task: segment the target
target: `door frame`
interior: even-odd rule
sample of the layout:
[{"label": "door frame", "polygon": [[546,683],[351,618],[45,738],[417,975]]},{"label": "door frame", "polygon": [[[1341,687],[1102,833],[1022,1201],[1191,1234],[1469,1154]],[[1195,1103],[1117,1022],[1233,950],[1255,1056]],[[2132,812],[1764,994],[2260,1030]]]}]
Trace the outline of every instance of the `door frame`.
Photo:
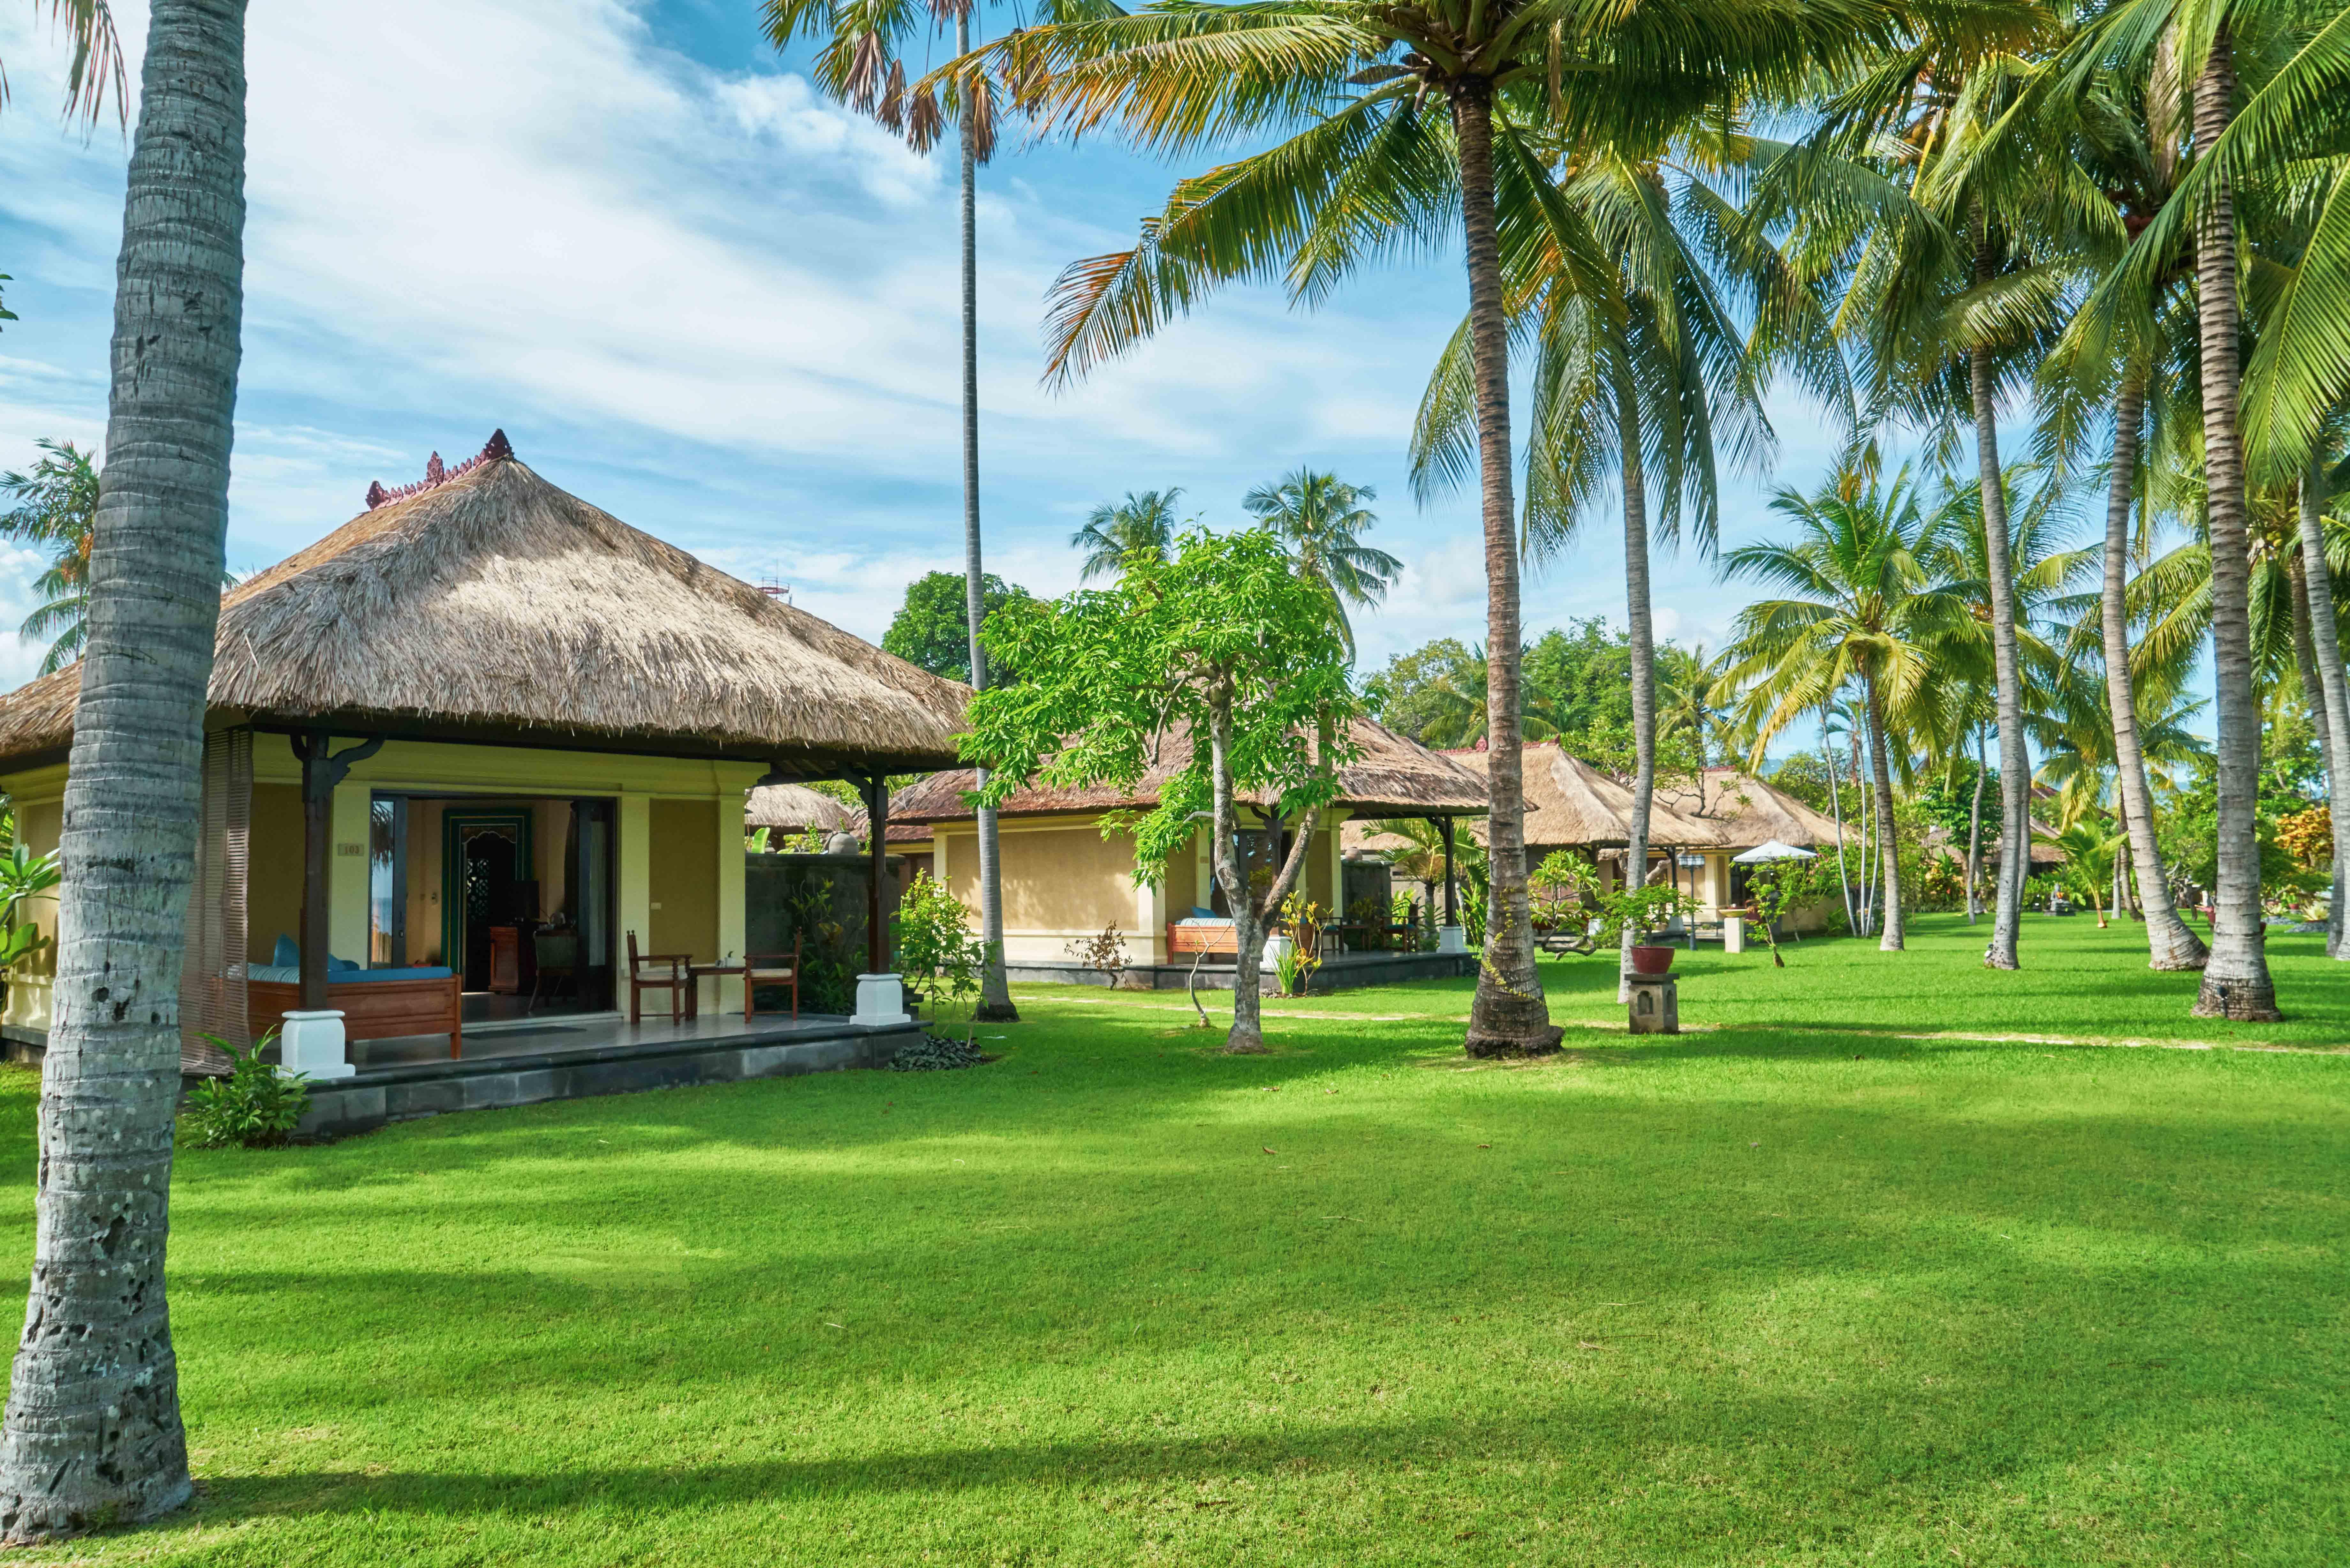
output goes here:
[{"label": "door frame", "polygon": [[535,811],[528,807],[503,807],[463,810],[449,808],[442,812],[442,926],[443,963],[463,981],[465,919],[463,867],[464,844],[468,829],[515,827],[518,880],[529,879],[523,874],[536,871],[533,837]]}]

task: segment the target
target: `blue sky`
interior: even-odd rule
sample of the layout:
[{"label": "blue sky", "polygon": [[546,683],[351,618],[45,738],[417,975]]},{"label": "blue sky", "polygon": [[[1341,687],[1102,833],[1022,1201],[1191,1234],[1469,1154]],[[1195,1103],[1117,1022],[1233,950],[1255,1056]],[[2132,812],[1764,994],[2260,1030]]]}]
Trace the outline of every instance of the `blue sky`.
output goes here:
[{"label": "blue sky", "polygon": [[[911,576],[961,566],[953,173],[814,95],[802,73],[759,41],[751,0],[406,0],[400,5],[256,0],[251,15],[247,316],[229,554],[238,570],[270,564],[354,515],[371,480],[412,481],[434,449],[453,462],[503,426],[523,459],[565,488],[741,576],[791,583],[800,605],[877,639]],[[1465,296],[1455,257],[1370,275],[1311,314],[1266,291],[1227,294],[1070,393],[1039,389],[1042,296],[1070,260],[1122,247],[1182,171],[1103,146],[1026,149],[1009,139],[981,190],[983,500],[990,568],[1046,594],[1075,584],[1067,535],[1093,505],[1130,490],[1181,485],[1186,512],[1230,524],[1246,488],[1305,462],[1380,490],[1378,542],[1409,564],[1388,607],[1358,621],[1367,663],[1439,634],[1482,639],[1484,593],[1472,498],[1414,506],[1402,458],[1413,403]],[[12,101],[0,118],[0,265],[17,321],[0,332],[0,467],[30,462],[34,437],[100,438],[125,140],[110,125],[85,139],[55,118],[57,50],[19,11],[0,18]],[[1579,545],[1529,583],[1528,628],[1622,610],[1620,529],[1601,512]],[[1828,458],[1823,421],[1782,400],[1775,472],[1730,482],[1724,545],[1763,535],[1770,483],[1811,483]],[[1662,630],[1716,643],[1742,596],[1686,558],[1662,564],[1656,596]],[[35,560],[0,550],[0,628],[22,618]],[[0,684],[29,674],[39,654],[0,633]],[[136,60],[143,8],[118,5]]]}]

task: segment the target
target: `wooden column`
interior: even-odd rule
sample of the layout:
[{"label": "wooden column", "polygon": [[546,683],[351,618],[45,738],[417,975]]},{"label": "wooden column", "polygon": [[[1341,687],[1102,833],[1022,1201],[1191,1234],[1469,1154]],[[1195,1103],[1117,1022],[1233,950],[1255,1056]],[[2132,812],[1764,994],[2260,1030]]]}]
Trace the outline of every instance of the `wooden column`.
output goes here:
[{"label": "wooden column", "polygon": [[885,919],[886,839],[888,822],[888,787],[886,776],[877,773],[866,781],[865,796],[868,817],[870,877],[868,915],[868,973],[879,974],[889,972],[889,941]]},{"label": "wooden column", "polygon": [[385,742],[380,735],[337,754],[329,753],[331,739],[327,732],[319,731],[293,738],[293,747],[301,763],[305,857],[300,929],[300,1010],[313,1012],[326,1010],[330,933],[329,858],[332,852],[331,812],[335,789],[348,774],[351,765],[375,753]]},{"label": "wooden column", "polygon": [[1445,861],[1445,879],[1444,893],[1445,924],[1449,927],[1460,925],[1457,902],[1457,888],[1454,862],[1455,840],[1455,819],[1450,815],[1435,819],[1440,834]]}]

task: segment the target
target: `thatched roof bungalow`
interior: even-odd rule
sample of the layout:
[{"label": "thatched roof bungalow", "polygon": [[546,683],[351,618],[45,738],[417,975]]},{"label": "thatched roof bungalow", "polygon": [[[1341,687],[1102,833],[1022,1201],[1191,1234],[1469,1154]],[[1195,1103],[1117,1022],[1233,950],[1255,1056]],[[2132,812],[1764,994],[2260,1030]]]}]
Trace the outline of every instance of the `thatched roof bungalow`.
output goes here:
[{"label": "thatched roof bungalow", "polygon": [[[359,516],[224,595],[209,699],[205,835],[192,939],[190,1025],[244,1033],[245,981],[297,969],[306,992],[332,959],[356,971],[436,971],[493,1004],[531,989],[536,936],[557,922],[577,940],[567,979],[581,1006],[613,1006],[622,940],[707,962],[743,950],[743,799],[756,783],[928,770],[951,762],[967,692],[625,524],[550,483],[516,458],[501,432],[474,459],[394,492],[375,484]],[[37,851],[56,844],[80,670],[71,666],[0,698],[0,780],[17,807],[20,839]],[[10,984],[5,1022],[12,1034],[37,1036],[48,1021],[47,983],[34,975]]]},{"label": "thatched roof bungalow", "polygon": [[[1191,738],[1179,731],[1163,738],[1156,760],[1134,787],[1061,790],[1033,782],[1011,794],[998,812],[1006,958],[1013,962],[1051,963],[1063,960],[1070,944],[1115,929],[1139,964],[1167,962],[1171,945],[1180,951],[1182,921],[1219,921],[1228,911],[1208,867],[1209,835],[1203,824],[1188,856],[1177,856],[1155,888],[1137,878],[1131,839],[1100,831],[1106,813],[1152,809],[1164,782],[1191,761]],[[1321,815],[1302,881],[1305,895],[1326,909],[1342,910],[1366,892],[1349,894],[1339,829],[1351,819],[1414,816],[1444,821],[1480,815],[1487,809],[1483,779],[1453,761],[1364,718],[1349,731],[1359,755],[1340,771],[1340,798]],[[931,826],[934,875],[969,903],[977,903],[976,812],[964,797],[977,786],[974,771],[960,767],[936,774],[901,792],[892,804],[892,819]],[[1269,800],[1250,800],[1243,815],[1242,852],[1252,866],[1269,860],[1276,846],[1261,816]]]}]

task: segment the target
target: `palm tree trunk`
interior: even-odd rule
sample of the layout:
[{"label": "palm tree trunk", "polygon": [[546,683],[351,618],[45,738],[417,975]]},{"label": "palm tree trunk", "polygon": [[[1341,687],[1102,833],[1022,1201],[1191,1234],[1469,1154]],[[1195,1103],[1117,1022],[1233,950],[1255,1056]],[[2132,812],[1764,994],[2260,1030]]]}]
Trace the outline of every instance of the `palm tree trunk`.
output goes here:
[{"label": "palm tree trunk", "polygon": [[1905,931],[1894,817],[1892,788],[1882,702],[1875,680],[1869,677],[1865,682],[1872,758],[1872,773],[1881,859],[1884,918],[1880,950],[1902,950],[1905,945]]},{"label": "palm tree trunk", "polygon": [[[1865,706],[1852,738],[1855,790],[1859,798],[1863,840],[1873,849],[1877,844],[1871,794],[1863,788],[1862,763],[1864,756],[1871,754],[1874,742]],[[1861,867],[1861,934],[1866,935],[1877,929],[1876,902],[1877,867],[1873,857],[1864,856]]]},{"label": "palm tree trunk", "polygon": [[151,10],[119,269],[107,462],[95,533],[88,636],[64,805],[57,968],[40,1106],[36,1253],[0,1447],[0,1534],[17,1543],[158,1516],[192,1495],[165,1293],[172,1139],[179,1086],[179,985],[198,820],[203,732],[217,620],[240,346],[244,118],[244,0],[155,0]]},{"label": "palm tree trunk", "polygon": [[2137,727],[2126,600],[2129,525],[2138,465],[2147,371],[2134,363],[2125,371],[2116,400],[2103,566],[2102,625],[2109,710],[2115,742],[2116,787],[2145,910],[2150,967],[2159,971],[2201,969],[2209,955],[2202,940],[2187,928],[2172,903],[2156,832],[2149,782]]},{"label": "palm tree trunk", "polygon": [[[974,691],[987,690],[987,667],[982,638],[984,611],[979,476],[976,291],[976,124],[967,113],[960,122],[960,263],[962,295],[962,413],[967,629],[971,683]],[[1003,925],[997,812],[991,806],[980,806],[976,815],[980,915],[986,956],[974,1021],[1014,1022],[1019,1017],[1009,993]],[[967,56],[971,48],[970,14],[967,7],[955,16],[957,57]],[[976,784],[983,789],[988,771],[977,770]]]},{"label": "palm tree trunk", "polygon": [[[2262,1021],[2280,1018],[2264,953],[2257,815],[2261,736],[2250,626],[2248,523],[2239,424],[2241,318],[2237,293],[2235,230],[2230,185],[2219,180],[2197,224],[2197,265],[2216,700],[2217,860],[2212,941],[2194,1015]],[[2227,129],[2235,83],[2230,33],[2222,24],[2194,88],[2195,145],[2209,149]]]},{"label": "palm tree trunk", "polygon": [[[1655,778],[1656,708],[1654,645],[1644,475],[1638,410],[1628,387],[1619,388],[1617,404],[1618,441],[1622,480],[1631,698],[1636,758],[1626,865],[1646,873]],[[1618,1004],[1629,1003],[1632,970],[1631,950],[1638,937],[1628,920],[1621,935]]]},{"label": "palm tree trunk", "polygon": [[[1979,348],[1970,352],[1970,377],[1982,504],[1994,660],[1995,704],[2001,750],[2002,855],[1991,940],[1984,961],[1989,968],[2017,969],[2023,884],[2029,873],[2030,772],[2024,758],[2019,656],[2010,546],[2011,537],[1998,442],[1995,370],[1988,349]],[[1978,253],[1977,278],[1989,277],[1988,248]]]},{"label": "palm tree trunk", "polygon": [[1987,740],[1981,728],[1977,726],[1978,770],[1972,792],[1970,814],[1970,828],[1966,867],[1966,898],[1969,924],[1976,923],[1981,912],[1980,892],[1981,881],[1981,834],[1982,802],[1988,777]]},{"label": "palm tree trunk", "polygon": [[2350,960],[2350,944],[2345,941],[2345,873],[2350,873],[2350,680],[2345,680],[2336,604],[2324,548],[2323,469],[2314,463],[2303,481],[2299,512],[2302,558],[2314,659],[2324,713],[2330,809],[2334,840],[2333,894],[2328,920],[2327,953],[2337,960]]},{"label": "palm tree trunk", "polygon": [[1840,886],[1847,919],[1847,929],[1857,935],[1858,929],[1849,874],[1846,867],[1844,823],[1841,813],[1837,760],[1835,756],[1829,736],[1826,713],[1824,708],[1821,717],[1822,747],[1831,787],[1831,802],[1836,833],[1836,847]]},{"label": "palm tree trunk", "polygon": [[1487,680],[1489,884],[1485,944],[1465,1044],[1471,1056],[1518,1054],[1555,1050],[1564,1030],[1551,1023],[1535,962],[1528,897],[1523,786],[1521,665],[1522,643],[1518,539],[1513,488],[1506,317],[1502,288],[1495,207],[1490,83],[1472,79],[1455,82],[1451,93],[1461,183],[1479,441],[1485,564],[1488,580]]}]

